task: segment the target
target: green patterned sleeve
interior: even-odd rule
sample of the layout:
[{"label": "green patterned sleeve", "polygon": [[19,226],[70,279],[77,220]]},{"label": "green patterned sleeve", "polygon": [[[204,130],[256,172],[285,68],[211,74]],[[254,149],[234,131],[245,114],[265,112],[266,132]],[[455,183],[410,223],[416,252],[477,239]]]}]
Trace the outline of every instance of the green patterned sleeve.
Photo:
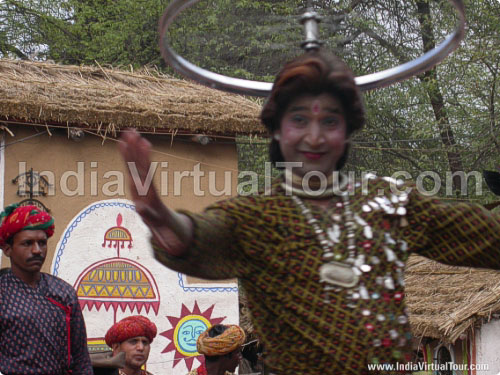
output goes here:
[{"label": "green patterned sleeve", "polygon": [[407,207],[408,215],[408,225],[405,232],[408,236],[414,250],[419,254],[440,262],[451,265],[500,269],[500,215],[492,212],[479,205],[464,203],[445,203],[435,198],[426,196],[414,190],[411,194]]},{"label": "green patterned sleeve", "polygon": [[242,277],[250,272],[247,259],[240,245],[240,234],[239,225],[242,218],[237,211],[236,198],[209,206],[201,215],[185,211],[178,211],[189,217],[193,223],[194,237],[193,242],[186,254],[181,257],[170,256],[164,249],[152,242],[155,257],[160,263],[173,270],[192,276],[205,279],[219,280]]}]

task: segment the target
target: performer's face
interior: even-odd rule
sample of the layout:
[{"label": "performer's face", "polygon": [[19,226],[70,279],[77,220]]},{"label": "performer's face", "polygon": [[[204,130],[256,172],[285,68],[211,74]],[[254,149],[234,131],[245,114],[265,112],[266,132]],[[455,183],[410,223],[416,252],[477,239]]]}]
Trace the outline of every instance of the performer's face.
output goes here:
[{"label": "performer's face", "polygon": [[39,272],[44,263],[47,252],[47,234],[42,230],[23,230],[13,235],[12,244],[7,244],[4,249],[5,256],[10,257],[12,272],[22,279],[23,275],[35,274]]},{"label": "performer's face", "polygon": [[303,166],[291,169],[295,174],[302,176],[311,171],[318,171],[329,177],[336,168],[338,162],[345,150],[346,142],[346,124],[343,109],[339,100],[330,94],[324,93],[316,96],[306,94],[291,101],[282,118],[280,128],[275,134],[278,138],[282,154],[286,162],[301,162]]},{"label": "performer's face", "polygon": [[130,369],[137,370],[141,368],[147,361],[149,356],[150,348],[150,341],[146,337],[142,336],[131,338],[125,341],[120,344],[116,344],[117,348],[113,348],[114,355],[122,351],[126,353],[125,361],[126,367]]}]

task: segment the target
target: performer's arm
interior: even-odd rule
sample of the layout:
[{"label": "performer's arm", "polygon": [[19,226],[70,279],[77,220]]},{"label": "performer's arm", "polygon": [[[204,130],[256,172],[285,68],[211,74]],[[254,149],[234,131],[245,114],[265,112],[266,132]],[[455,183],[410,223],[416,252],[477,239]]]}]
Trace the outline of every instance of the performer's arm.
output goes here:
[{"label": "performer's arm", "polygon": [[193,224],[193,238],[191,244],[181,257],[172,257],[153,238],[152,243],[156,259],[169,268],[188,275],[206,279],[227,279],[237,277],[243,277],[246,273],[246,266],[248,262],[243,251],[239,246],[237,218],[226,210],[231,204],[231,200],[218,203],[209,207],[202,214],[186,213]]},{"label": "performer's arm", "polygon": [[122,135],[122,141],[120,145],[120,151],[128,166],[130,177],[132,197],[136,206],[137,211],[150,229],[153,235],[152,242],[156,258],[167,267],[186,274],[207,279],[224,279],[236,277],[243,277],[251,272],[256,273],[259,269],[250,270],[247,256],[240,247],[240,241],[249,235],[259,238],[266,226],[262,224],[253,226],[243,233],[238,232],[242,221],[259,221],[253,211],[254,203],[240,200],[236,202],[229,201],[212,206],[202,214],[182,213],[172,211],[164,206],[153,185],[141,192],[141,187],[148,187],[147,179],[150,166],[150,158],[151,144],[134,131],[128,131]]},{"label": "performer's arm", "polygon": [[500,215],[491,212],[479,205],[463,203],[455,204],[444,203],[437,199],[425,196],[415,191],[411,195],[408,204],[408,227],[404,229],[410,240],[416,247],[416,252],[433,260],[452,265],[500,269]]},{"label": "performer's arm", "polygon": [[71,360],[71,365],[72,375],[92,375],[93,371],[90,360],[87,344],[87,338],[85,324],[82,312],[75,293],[74,298],[71,304],[70,330]]},{"label": "performer's arm", "polygon": [[164,249],[165,249],[170,256],[182,256],[190,245],[193,237],[193,229],[191,220],[184,215],[174,212],[164,205],[159,196],[154,186],[148,186],[148,174],[151,164],[150,160],[151,144],[134,130],[123,133],[119,147],[121,153],[123,158],[127,164],[130,180],[130,189],[137,211],[151,231],[155,242]]}]

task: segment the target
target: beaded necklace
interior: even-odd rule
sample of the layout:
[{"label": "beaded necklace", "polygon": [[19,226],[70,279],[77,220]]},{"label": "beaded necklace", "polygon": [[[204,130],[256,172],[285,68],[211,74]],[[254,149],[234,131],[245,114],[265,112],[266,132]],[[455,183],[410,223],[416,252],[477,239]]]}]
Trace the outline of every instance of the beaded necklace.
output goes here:
[{"label": "beaded necklace", "polygon": [[[334,251],[334,240],[339,237],[338,226],[334,225],[328,236],[320,226],[318,220],[314,218],[310,210],[298,196],[294,195],[292,198],[304,215],[308,224],[311,225],[323,250],[322,259],[325,263],[320,268],[320,282],[325,284],[324,288],[325,292],[331,290],[338,291],[339,287],[350,288],[356,287],[359,282],[359,276],[364,272],[370,272],[372,267],[365,263],[365,256],[362,254],[358,255],[356,249],[355,229],[356,225],[354,220],[354,216],[350,207],[349,196],[349,192],[342,192],[341,196],[343,201],[345,225],[347,229],[347,247],[348,251],[347,258],[343,260],[343,255]],[[334,217],[339,221],[340,217]],[[328,298],[325,302],[329,302]]]},{"label": "beaded necklace", "polygon": [[[336,195],[342,199],[336,203],[336,208],[343,208],[343,212],[334,211],[330,216],[332,220],[323,231],[319,222],[301,198],[314,199],[319,198],[302,190],[300,195],[295,194],[296,188],[291,198],[304,216],[308,225],[312,228],[322,249],[321,260],[323,261],[319,269],[320,281],[323,285],[323,303],[329,304],[338,299],[338,293],[345,293],[346,307],[359,310],[362,319],[368,319],[364,324],[364,328],[370,337],[372,347],[392,347],[392,358],[399,358],[402,354],[400,348],[405,346],[411,338],[411,333],[405,329],[409,320],[405,309],[396,315],[394,311],[379,310],[380,303],[388,303],[393,300],[397,303],[403,299],[404,294],[396,288],[404,286],[404,263],[399,257],[405,257],[409,245],[402,239],[394,239],[390,230],[391,222],[387,220],[382,226],[383,239],[377,246],[384,252],[371,250],[374,233],[369,223],[363,217],[370,213],[382,212],[391,218],[393,224],[399,223],[402,228],[409,225],[406,217],[406,207],[409,197],[408,192],[402,192],[368,197],[362,201],[359,214],[353,211],[349,197],[349,185]],[[347,254],[337,250],[343,247],[340,240],[343,225],[346,231]],[[401,188],[403,183],[383,176],[382,179]],[[380,269],[379,265],[384,263],[384,255],[392,270]],[[357,243],[356,228],[362,228],[358,236],[366,238],[361,243]],[[378,363],[379,359],[375,357],[368,359],[373,363]],[[365,178],[373,180],[377,177],[368,174]],[[365,277],[370,272],[376,272],[370,277]],[[354,187],[359,187],[361,183],[355,183]]]},{"label": "beaded necklace", "polygon": [[[324,302],[329,304],[328,292],[340,292],[344,289],[348,289],[348,297],[352,300],[362,299],[379,298],[379,292],[370,292],[360,279],[362,274],[372,271],[372,266],[381,263],[375,255],[367,259],[364,252],[358,253],[357,249],[355,229],[358,223],[362,228],[364,237],[370,241],[373,237],[372,228],[359,216],[354,214],[350,206],[349,193],[349,188],[346,177],[342,175],[343,179],[342,184],[345,189],[336,193],[342,198],[342,202],[337,202],[337,207],[344,207],[343,215],[331,214],[332,226],[325,232],[314,217],[311,211],[305,204],[300,197],[312,199],[325,198],[309,194],[302,189],[300,194],[295,194],[291,197],[305,217],[308,224],[312,227],[322,249],[322,258],[324,262],[319,268],[320,281],[324,286]],[[407,199],[407,194],[402,194],[398,197],[392,195],[391,200],[375,196],[374,201],[368,200],[362,207],[363,211],[382,210],[389,214],[395,214],[401,217],[403,222],[406,211],[404,207]],[[402,271],[404,264],[398,260],[394,253],[389,247],[396,244],[389,232],[384,233],[386,245],[384,249],[388,262],[395,262],[398,269],[398,278],[402,284]],[[347,231],[347,255],[335,251],[335,244],[340,243],[341,225],[342,221]],[[387,273],[381,282],[387,289],[394,289],[394,279]],[[406,251],[406,244],[402,243],[400,247]],[[388,178],[382,178],[390,182],[396,182]],[[372,175],[368,175],[368,179],[373,179]],[[354,307],[354,302],[347,306]],[[295,187],[294,192],[301,190]],[[291,192],[291,186],[286,191]],[[282,185],[285,189],[286,182]]]},{"label": "beaded necklace", "polygon": [[[320,282],[324,284],[324,291],[327,292],[331,290],[338,291],[342,288],[352,288],[357,286],[359,282],[359,276],[364,272],[370,272],[371,266],[365,263],[365,258],[362,254],[357,257],[355,231],[356,226],[354,216],[350,206],[347,176],[340,174],[341,180],[336,192],[333,188],[332,179],[329,179],[327,189],[321,194],[312,194],[299,188],[292,186],[301,186],[298,176],[293,175],[291,180],[292,184],[285,180],[282,186],[288,194],[292,193],[292,198],[305,217],[307,222],[312,228],[322,248],[322,259],[325,263],[319,268],[320,278]],[[343,201],[345,226],[347,229],[347,244],[348,254],[346,259],[341,259],[345,256],[334,251],[334,242],[338,242],[340,235],[340,229],[339,225],[335,224],[329,229],[328,234],[324,231],[300,197],[319,199],[331,197],[337,194],[341,196]],[[333,220],[341,221],[340,215],[332,215]],[[325,302],[328,303],[329,299],[325,297]],[[341,192],[340,189],[346,189]]]}]

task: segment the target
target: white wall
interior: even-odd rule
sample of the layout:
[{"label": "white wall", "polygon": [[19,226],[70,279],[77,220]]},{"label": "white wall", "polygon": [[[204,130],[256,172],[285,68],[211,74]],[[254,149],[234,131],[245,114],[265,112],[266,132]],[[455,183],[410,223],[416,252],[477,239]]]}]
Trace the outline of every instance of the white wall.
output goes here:
[{"label": "white wall", "polygon": [[500,373],[500,320],[491,320],[489,323],[482,325],[480,329],[476,330],[476,353],[477,351],[476,361],[477,365],[488,365],[488,370],[478,370],[476,375],[495,375]]},{"label": "white wall", "polygon": [[[238,324],[239,313],[237,284],[233,281],[223,282],[205,282],[187,279],[185,275],[169,270],[154,259],[149,241],[149,231],[136,212],[132,202],[125,200],[106,200],[93,203],[81,211],[68,225],[59,240],[51,269],[51,273],[67,281],[79,291],[79,285],[87,285],[89,292],[79,293],[80,304],[97,301],[103,305],[90,307],[86,304],[83,309],[89,342],[100,343],[109,327],[116,321],[131,315],[144,315],[156,323],[158,330],[158,335],[152,343],[147,369],[154,374],[173,375],[184,375],[190,370],[198,367],[200,357],[196,350],[196,340],[200,330],[217,323]],[[103,276],[107,271],[100,266],[112,266],[106,269],[114,270],[112,262],[132,264],[143,270],[154,292],[155,297],[143,298],[116,292],[107,297],[92,295],[92,285],[100,288],[101,282],[96,281],[98,272],[88,273],[98,267]],[[129,243],[125,243],[118,256],[117,249],[104,242],[104,236],[108,229],[117,226],[127,229],[133,238],[132,247],[128,247]],[[133,308],[134,303],[139,305],[145,302],[155,303],[157,308]],[[135,281],[129,282],[128,277],[120,282],[123,288],[138,286]],[[112,271],[111,275],[130,275],[126,272]],[[95,275],[87,280],[84,275]]]}]

